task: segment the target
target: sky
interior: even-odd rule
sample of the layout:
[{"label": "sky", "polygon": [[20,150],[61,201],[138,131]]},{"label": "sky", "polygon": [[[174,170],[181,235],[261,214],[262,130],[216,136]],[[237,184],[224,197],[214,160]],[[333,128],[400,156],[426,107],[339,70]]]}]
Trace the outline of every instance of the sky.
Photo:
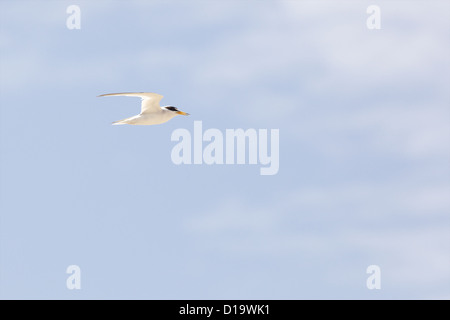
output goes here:
[{"label": "sky", "polygon": [[[450,299],[450,4],[446,1],[223,1],[20,1],[0,1],[0,299]],[[183,128],[194,134],[194,121],[201,121],[204,129],[279,129],[279,173],[260,176],[260,164],[174,164],[170,155],[176,143],[170,139],[174,130]],[[96,97],[112,92],[155,92],[163,95],[162,105],[172,105],[190,114],[156,126],[114,126],[110,123],[139,113],[139,99],[130,97]],[[368,29],[369,5],[379,6],[381,29]],[[80,29],[68,29],[69,5],[80,7]],[[80,289],[68,289],[68,266],[78,265]],[[368,266],[378,266],[380,289],[368,289]]]}]

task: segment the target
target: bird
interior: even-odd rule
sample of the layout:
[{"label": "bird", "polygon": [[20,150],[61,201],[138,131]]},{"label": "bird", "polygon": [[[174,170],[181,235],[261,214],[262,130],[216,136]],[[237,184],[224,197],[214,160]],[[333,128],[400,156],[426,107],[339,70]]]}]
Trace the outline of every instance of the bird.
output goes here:
[{"label": "bird", "polygon": [[173,106],[166,106],[160,107],[159,101],[164,97],[158,93],[145,92],[128,92],[124,93],[112,93],[99,95],[98,97],[113,96],[122,96],[141,97],[141,110],[140,114],[124,119],[116,121],[111,124],[116,125],[129,124],[132,125],[153,125],[165,123],[177,115],[182,115],[187,116],[190,114],[179,110]]}]

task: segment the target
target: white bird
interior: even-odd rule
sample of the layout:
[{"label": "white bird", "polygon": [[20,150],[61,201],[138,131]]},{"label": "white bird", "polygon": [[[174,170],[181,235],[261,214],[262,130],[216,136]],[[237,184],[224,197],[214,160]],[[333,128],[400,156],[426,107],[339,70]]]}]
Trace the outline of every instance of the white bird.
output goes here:
[{"label": "white bird", "polygon": [[102,94],[97,97],[110,96],[124,96],[141,97],[141,111],[139,115],[138,115],[121,120],[113,122],[113,125],[129,124],[134,125],[151,125],[160,124],[168,121],[177,115],[184,115],[186,116],[190,114],[178,110],[175,106],[168,106],[160,107],[159,103],[163,96],[155,93],[141,92],[136,93],[120,93]]}]

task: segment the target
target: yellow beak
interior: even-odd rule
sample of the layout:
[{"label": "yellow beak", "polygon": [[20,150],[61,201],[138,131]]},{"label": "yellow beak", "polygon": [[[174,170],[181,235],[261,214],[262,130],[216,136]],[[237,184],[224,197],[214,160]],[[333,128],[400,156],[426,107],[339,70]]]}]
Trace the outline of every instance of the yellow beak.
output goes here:
[{"label": "yellow beak", "polygon": [[188,116],[189,114],[190,113],[186,113],[181,111],[177,111],[176,113],[182,115]]}]

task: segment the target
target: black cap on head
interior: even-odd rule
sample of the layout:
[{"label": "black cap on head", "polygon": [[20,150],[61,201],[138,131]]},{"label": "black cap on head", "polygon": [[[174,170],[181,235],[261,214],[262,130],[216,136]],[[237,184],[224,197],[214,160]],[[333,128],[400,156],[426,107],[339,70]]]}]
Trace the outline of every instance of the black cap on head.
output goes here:
[{"label": "black cap on head", "polygon": [[174,112],[179,111],[176,107],[172,106],[169,106],[165,107],[167,110],[174,111]]}]

